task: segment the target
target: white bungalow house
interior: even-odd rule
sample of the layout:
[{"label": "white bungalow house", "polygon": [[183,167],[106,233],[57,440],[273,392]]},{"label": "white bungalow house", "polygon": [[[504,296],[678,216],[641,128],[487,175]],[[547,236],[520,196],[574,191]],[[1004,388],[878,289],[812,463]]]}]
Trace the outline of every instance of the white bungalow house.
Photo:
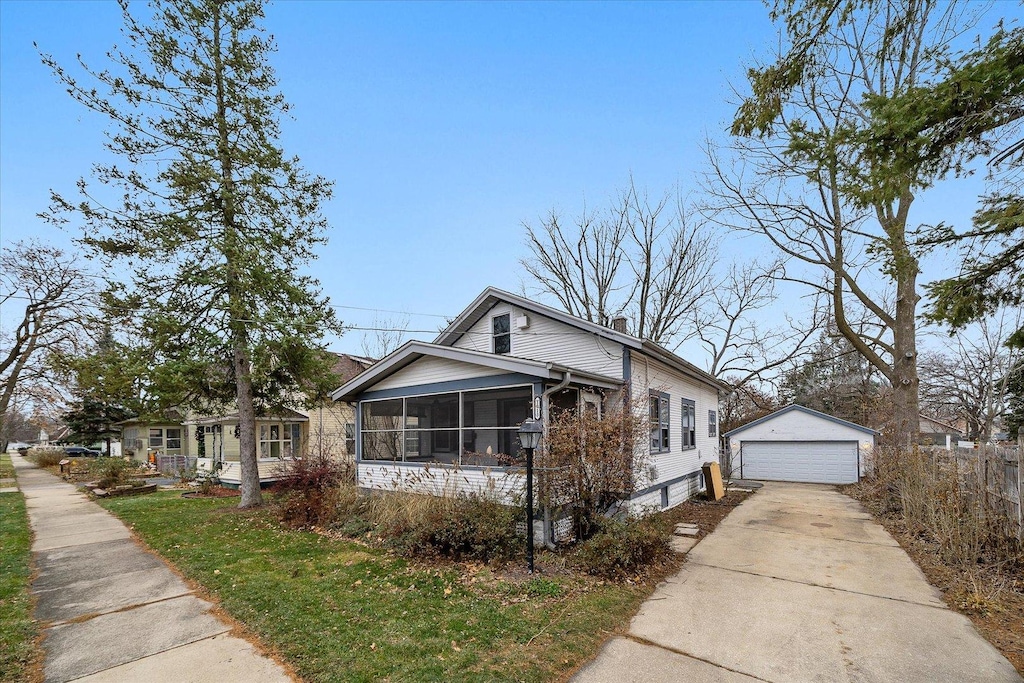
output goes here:
[{"label": "white bungalow house", "polygon": [[631,498],[631,505],[671,507],[703,489],[701,463],[717,459],[717,420],[719,391],[725,389],[712,376],[658,345],[625,333],[623,324],[617,329],[604,327],[495,288],[487,288],[431,343],[410,341],[332,393],[333,399],[355,405],[357,482],[365,489],[431,492],[490,492],[509,498],[523,493],[522,469],[505,467],[519,450],[516,428],[532,413],[546,423],[551,407],[601,409],[605,400],[620,400],[624,389],[633,397],[647,396],[650,408],[650,457],[641,475],[642,489]]}]

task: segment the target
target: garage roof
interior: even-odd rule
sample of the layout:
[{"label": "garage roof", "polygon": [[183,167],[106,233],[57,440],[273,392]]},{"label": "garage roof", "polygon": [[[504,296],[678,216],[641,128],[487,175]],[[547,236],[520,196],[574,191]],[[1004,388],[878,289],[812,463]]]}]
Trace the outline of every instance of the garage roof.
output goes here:
[{"label": "garage roof", "polygon": [[800,405],[793,404],[784,408],[725,433],[723,437],[730,437],[755,426],[774,419],[789,412],[797,411],[860,431],[873,435],[880,433],[873,429],[844,420]]}]

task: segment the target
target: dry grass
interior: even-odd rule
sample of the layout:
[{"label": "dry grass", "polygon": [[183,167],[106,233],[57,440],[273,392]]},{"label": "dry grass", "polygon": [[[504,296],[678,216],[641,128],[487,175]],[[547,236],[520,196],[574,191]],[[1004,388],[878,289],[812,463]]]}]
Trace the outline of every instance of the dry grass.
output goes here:
[{"label": "dry grass", "polygon": [[948,605],[969,617],[981,633],[1007,657],[1020,672],[1024,673],[1024,547],[1016,535],[1016,529],[998,499],[986,494],[976,473],[954,458],[923,450],[897,451],[879,449],[873,463],[874,475],[858,484],[846,488],[846,492],[858,499],[874,514],[922,569],[931,583],[941,590]]}]

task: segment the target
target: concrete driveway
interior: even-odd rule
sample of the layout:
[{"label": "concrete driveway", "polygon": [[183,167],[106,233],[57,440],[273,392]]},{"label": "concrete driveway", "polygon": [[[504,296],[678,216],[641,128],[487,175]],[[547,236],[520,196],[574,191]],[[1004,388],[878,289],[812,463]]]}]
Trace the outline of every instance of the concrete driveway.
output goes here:
[{"label": "concrete driveway", "polygon": [[968,619],[946,608],[940,596],[893,538],[853,500],[829,486],[768,483],[729,515],[716,530],[693,549],[681,571],[659,587],[634,619],[627,636],[614,638],[574,680],[586,683],[605,681],[792,681],[1023,681],[1009,662],[977,633]]}]

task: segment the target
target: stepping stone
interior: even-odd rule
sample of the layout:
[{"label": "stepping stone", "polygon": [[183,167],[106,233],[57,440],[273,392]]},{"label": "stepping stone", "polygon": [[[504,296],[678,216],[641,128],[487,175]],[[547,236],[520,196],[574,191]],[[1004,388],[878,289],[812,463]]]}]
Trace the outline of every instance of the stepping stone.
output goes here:
[{"label": "stepping stone", "polygon": [[693,538],[673,537],[671,541],[671,546],[674,551],[684,554],[690,551],[697,543],[699,539]]},{"label": "stepping stone", "polygon": [[677,536],[689,536],[691,537],[699,535],[699,529],[697,525],[693,524],[677,524],[673,533]]}]

